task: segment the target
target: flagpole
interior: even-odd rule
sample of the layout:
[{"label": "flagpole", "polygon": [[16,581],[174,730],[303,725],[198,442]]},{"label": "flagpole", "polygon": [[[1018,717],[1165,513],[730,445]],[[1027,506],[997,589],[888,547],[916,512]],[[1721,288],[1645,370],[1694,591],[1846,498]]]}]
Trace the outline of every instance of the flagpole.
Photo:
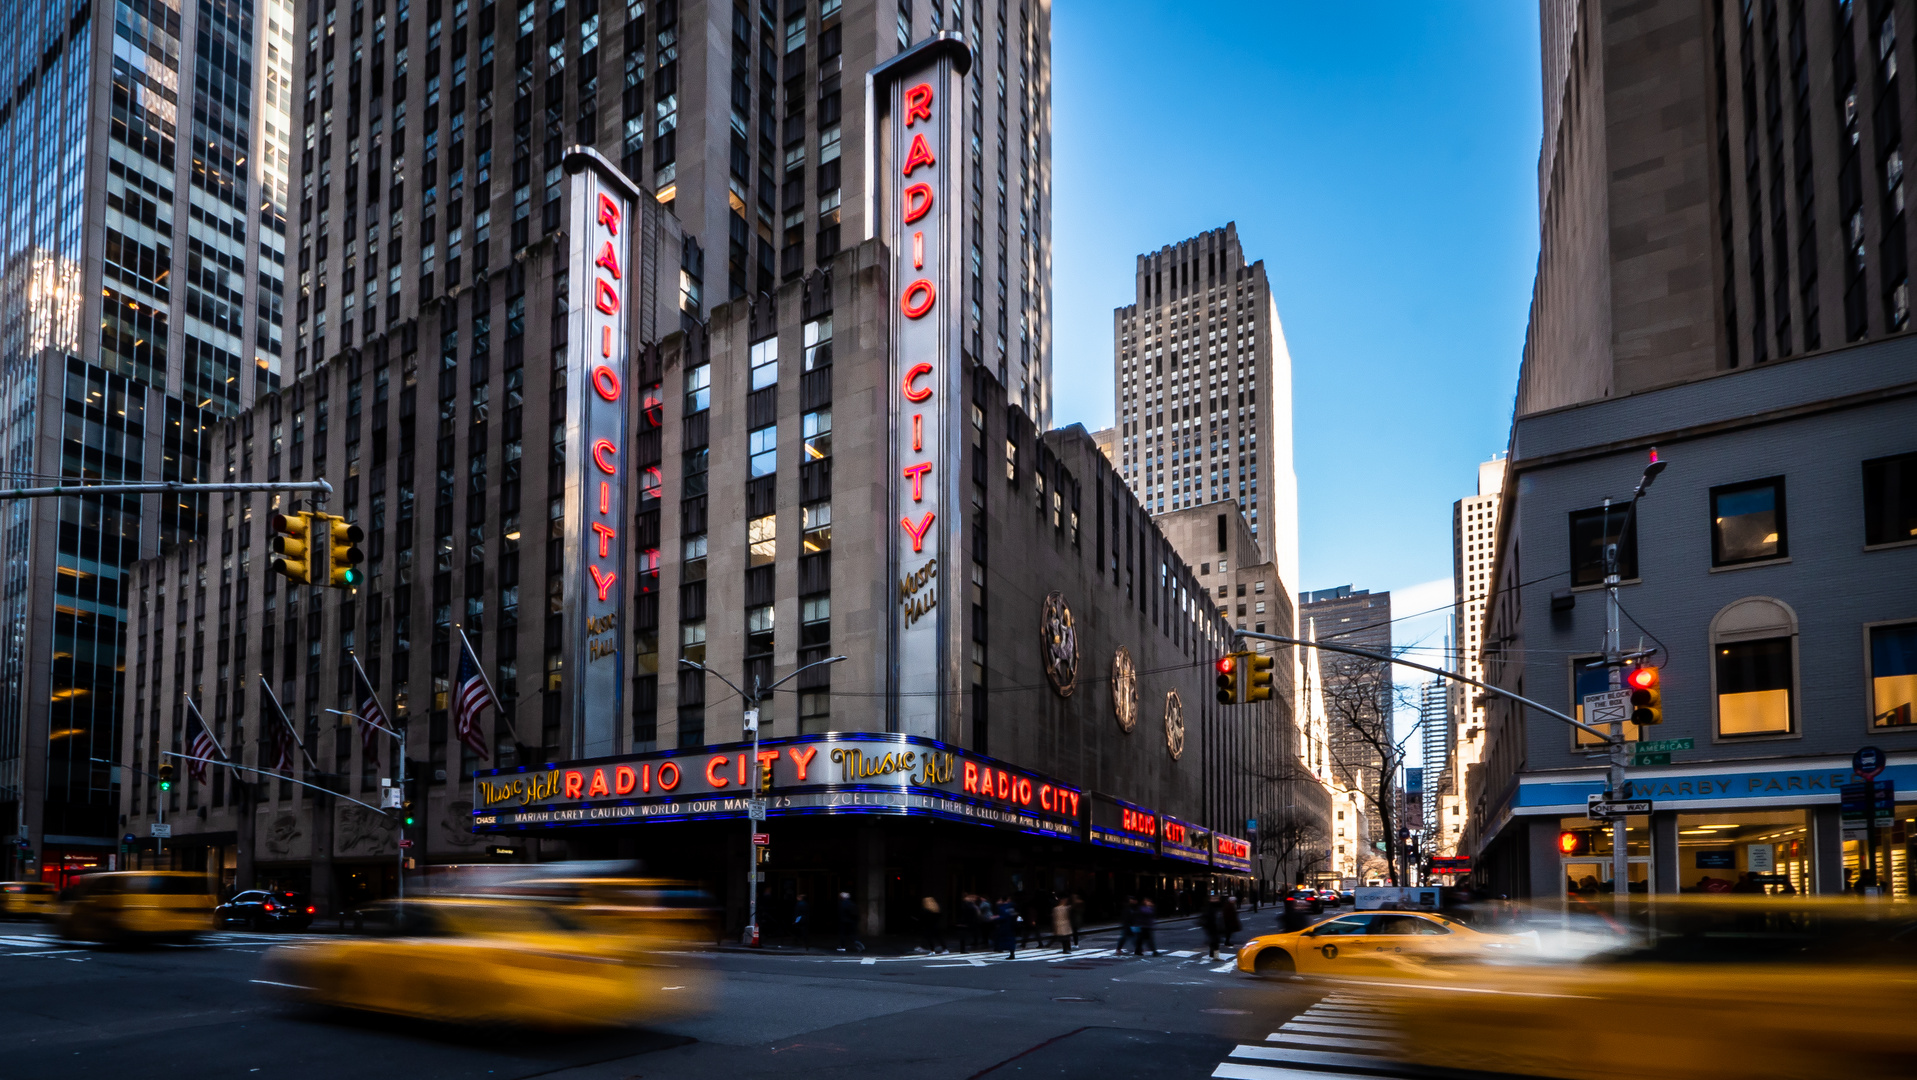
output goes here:
[{"label": "flagpole", "polygon": [[[313,774],[320,775],[321,771],[284,709],[282,704],[273,692],[266,676],[262,672],[259,676],[263,689],[272,702],[276,712],[280,715],[283,724],[307,761]],[[291,779],[289,776],[282,779]]]},{"label": "flagpole", "polygon": [[[405,736],[399,732],[396,714],[391,714],[394,728],[388,728],[359,715],[358,720],[390,735],[395,739],[398,759],[395,774],[399,783],[402,802],[404,796],[408,763]],[[403,806],[396,820],[397,832],[396,895],[402,903],[405,896],[404,887],[406,848],[405,810]],[[375,710],[383,716],[389,716],[377,700],[377,688],[364,670],[355,651],[348,649],[348,654],[352,659],[359,679],[366,688]]]},{"label": "flagpole", "polygon": [[463,647],[472,655],[475,667],[493,700],[500,715],[506,722],[515,742],[516,757],[522,752],[524,742],[517,732],[513,717],[505,709],[504,699],[499,696],[484,671],[483,662],[465,634],[461,624],[454,625],[461,638]]},{"label": "flagpole", "polygon": [[187,705],[191,709],[219,753],[221,760],[230,765],[231,761],[229,756],[221,745],[217,737],[205,719],[203,714],[192,698],[190,692],[183,691]]}]

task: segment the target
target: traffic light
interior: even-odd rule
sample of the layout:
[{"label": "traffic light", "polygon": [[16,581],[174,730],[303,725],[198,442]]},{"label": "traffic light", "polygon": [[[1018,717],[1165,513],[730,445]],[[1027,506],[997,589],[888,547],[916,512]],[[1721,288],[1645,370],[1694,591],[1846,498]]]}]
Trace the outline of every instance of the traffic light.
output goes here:
[{"label": "traffic light", "polygon": [[773,787],[773,771],[771,762],[761,760],[759,770],[757,792],[762,795],[770,792]]},{"label": "traffic light", "polygon": [[1215,664],[1217,693],[1216,698],[1220,704],[1230,705],[1239,703],[1240,699],[1239,665],[1240,653],[1230,653],[1218,659]]},{"label": "traffic light", "polygon": [[156,771],[160,790],[165,793],[171,790],[175,774],[175,766],[171,764],[161,764]]},{"label": "traffic light", "polygon": [[414,810],[419,790],[419,779],[417,775],[409,775],[402,781],[402,796],[401,805],[403,826],[410,826],[415,824],[415,814]]},{"label": "traffic light", "polygon": [[1248,653],[1243,655],[1248,665],[1246,672],[1246,686],[1244,696],[1245,701],[1269,700],[1273,694],[1273,680],[1272,669],[1275,663],[1272,657],[1255,653]]},{"label": "traffic light", "polygon": [[1634,668],[1626,675],[1626,682],[1631,692],[1632,722],[1640,726],[1660,724],[1662,720],[1659,668],[1647,665]]},{"label": "traffic light", "polygon": [[336,515],[315,515],[324,524],[329,546],[329,585],[336,588],[352,589],[359,582],[359,573],[356,568],[363,560],[363,553],[357,544],[365,536],[361,528]]},{"label": "traffic light", "polygon": [[273,570],[293,581],[309,584],[313,581],[312,564],[312,530],[314,515],[305,511],[291,514],[274,514],[269,522],[274,535],[270,544]]},{"label": "traffic light", "polygon": [[1558,839],[1558,848],[1562,856],[1575,856],[1589,854],[1589,839],[1587,831],[1572,831],[1568,830],[1560,832]]}]

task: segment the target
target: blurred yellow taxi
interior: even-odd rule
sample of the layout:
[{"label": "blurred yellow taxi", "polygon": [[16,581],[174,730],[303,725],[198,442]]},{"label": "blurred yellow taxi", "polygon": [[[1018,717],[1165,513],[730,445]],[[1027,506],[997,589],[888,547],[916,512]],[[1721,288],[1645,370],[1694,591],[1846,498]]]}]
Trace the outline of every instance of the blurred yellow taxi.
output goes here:
[{"label": "blurred yellow taxi", "polygon": [[0,881],[0,916],[15,918],[46,918],[56,914],[56,899],[57,891],[51,883],[36,881]]},{"label": "blurred yellow taxi", "polygon": [[586,932],[620,937],[641,949],[670,942],[705,942],[719,939],[719,913],[711,896],[695,885],[668,879],[629,877],[570,876],[566,877],[533,877],[500,885],[498,891],[503,894],[550,903]]},{"label": "blurred yellow taxi", "polygon": [[70,939],[113,943],[146,940],[189,940],[212,929],[215,903],[210,880],[204,873],[165,871],[124,871],[90,874],[77,879],[60,898],[59,924],[62,935]]},{"label": "blurred yellow taxi", "polygon": [[265,955],[260,982],[287,997],[308,1003],[466,1024],[503,1024],[548,1029],[601,1027],[682,1014],[701,1006],[704,983],[697,970],[659,958],[650,963],[637,960],[629,943],[614,936],[592,933],[550,905],[513,900],[435,898],[376,906],[368,911],[369,936],[277,946]]},{"label": "blurred yellow taxi", "polygon": [[1382,973],[1408,962],[1476,955],[1485,951],[1529,948],[1530,942],[1524,938],[1481,932],[1455,920],[1433,913],[1402,911],[1359,911],[1327,919],[1300,931],[1256,937],[1246,943],[1237,954],[1237,970],[1267,976],[1299,974],[1333,977]]},{"label": "blurred yellow taxi", "polygon": [[1372,991],[1400,1017],[1403,1052],[1416,1064],[1580,1080],[1694,1080],[1826,1077],[1833,1074],[1917,1077],[1917,953],[1917,910],[1910,905],[1832,898],[1660,898],[1654,907],[1640,907],[1627,941],[1581,955],[1552,959],[1549,950],[1511,962],[1446,965],[1407,979],[1379,980]]}]

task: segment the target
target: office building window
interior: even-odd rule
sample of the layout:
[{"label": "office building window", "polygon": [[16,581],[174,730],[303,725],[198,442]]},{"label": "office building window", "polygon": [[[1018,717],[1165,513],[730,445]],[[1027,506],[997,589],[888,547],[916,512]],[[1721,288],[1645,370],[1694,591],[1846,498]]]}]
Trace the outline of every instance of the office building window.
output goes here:
[{"label": "office building window", "polygon": [[832,415],[830,409],[822,409],[814,412],[805,413],[802,418],[802,434],[804,441],[805,460],[821,460],[831,456],[831,441]]},{"label": "office building window", "polygon": [[1869,656],[1873,706],[1872,726],[1877,728],[1906,727],[1916,724],[1917,698],[1917,622],[1897,625],[1871,627],[1869,631]]},{"label": "office building window", "polygon": [[777,430],[775,425],[770,425],[749,432],[749,462],[750,476],[754,478],[771,475],[776,471]]},{"label": "office building window", "polygon": [[803,507],[803,532],[802,541],[804,553],[810,554],[830,550],[832,538],[831,507],[830,502],[816,502]]},{"label": "office building window", "polygon": [[1570,514],[1571,575],[1573,588],[1602,584],[1606,578],[1605,545],[1616,542],[1619,580],[1635,580],[1638,575],[1634,516],[1627,526],[1625,505],[1579,510]]},{"label": "office building window", "polygon": [[1712,518],[1713,566],[1725,566],[1784,557],[1788,555],[1785,520],[1784,481],[1781,476],[1715,488],[1710,493]]},{"label": "office building window", "polygon": [[1880,545],[1917,541],[1917,452],[1863,462],[1866,545]]},{"label": "office building window", "polygon": [[775,561],[777,545],[776,540],[776,515],[767,515],[748,520],[749,567],[770,565]]},{"label": "office building window", "polygon": [[803,324],[803,367],[805,371],[812,371],[830,365],[832,361],[833,322],[831,314],[827,313],[816,320]]},{"label": "office building window", "polygon": [[707,494],[707,481],[709,449],[704,447],[683,453],[683,473],[682,496],[689,497]]},{"label": "office building window", "polygon": [[710,403],[710,364],[700,364],[687,370],[685,377],[685,414],[689,415],[707,409]]},{"label": "office building window", "polygon": [[683,658],[698,663],[703,663],[706,655],[706,625],[704,621],[683,623],[681,627],[681,654]]},{"label": "office building window", "polygon": [[1790,734],[1795,730],[1794,710],[1796,618],[1790,608],[1775,599],[1752,596],[1732,603],[1715,616],[1711,625],[1716,731],[1720,738]]},{"label": "office building window", "polygon": [[770,337],[751,346],[749,352],[750,374],[750,389],[756,391],[776,384],[778,379],[778,349],[776,337]]}]

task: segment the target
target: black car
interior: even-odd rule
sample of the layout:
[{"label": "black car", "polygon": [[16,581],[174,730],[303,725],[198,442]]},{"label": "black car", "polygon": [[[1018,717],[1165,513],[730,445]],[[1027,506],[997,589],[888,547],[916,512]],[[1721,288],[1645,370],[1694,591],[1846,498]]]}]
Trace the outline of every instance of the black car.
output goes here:
[{"label": "black car", "polygon": [[311,924],[315,909],[302,895],[292,892],[278,892],[263,890],[250,890],[235,894],[230,900],[216,908],[216,919],[222,925],[241,925],[253,930],[283,929],[288,930],[304,930]]}]

